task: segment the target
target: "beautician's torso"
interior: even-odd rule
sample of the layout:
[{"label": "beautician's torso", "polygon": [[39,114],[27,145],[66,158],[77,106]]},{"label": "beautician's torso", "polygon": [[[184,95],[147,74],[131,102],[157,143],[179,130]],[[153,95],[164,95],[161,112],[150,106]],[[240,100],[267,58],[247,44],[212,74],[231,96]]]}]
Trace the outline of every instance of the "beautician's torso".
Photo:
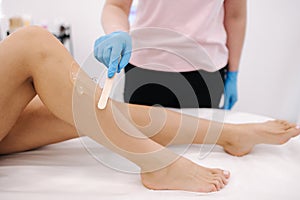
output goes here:
[{"label": "beautician's torso", "polygon": [[[215,68],[208,71],[215,71],[224,67],[228,61],[228,50],[226,46],[226,31],[223,23],[224,19],[224,8],[223,6],[224,0],[178,0],[174,1],[164,0],[140,0],[138,4],[136,18],[131,30],[150,27],[169,29],[184,35],[194,40],[203,47],[204,51],[215,65]],[[181,72],[186,71],[193,71],[195,70],[194,66],[188,65],[178,57],[162,51],[158,52],[151,50],[144,50],[136,52],[134,51],[130,62],[135,65],[144,68],[153,70]],[[156,67],[152,65],[146,65],[149,63],[163,63],[171,68]],[[195,66],[199,69],[203,69],[203,66]],[[174,46],[173,41],[171,45],[169,46]],[[162,41],[165,45],[166,41]]]}]

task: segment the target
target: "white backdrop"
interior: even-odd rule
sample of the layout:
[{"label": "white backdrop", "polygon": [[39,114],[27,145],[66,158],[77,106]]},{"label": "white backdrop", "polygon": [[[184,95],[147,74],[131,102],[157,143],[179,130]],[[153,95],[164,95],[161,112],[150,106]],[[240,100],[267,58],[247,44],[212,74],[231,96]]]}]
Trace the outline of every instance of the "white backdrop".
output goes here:
[{"label": "white backdrop", "polygon": [[31,15],[34,24],[47,24],[50,30],[53,29],[54,25],[61,22],[66,22],[72,25],[72,29],[73,39],[75,53],[75,58],[79,63],[83,63],[87,56],[92,52],[93,48],[93,42],[99,35],[103,34],[100,21],[101,11],[103,6],[104,0],[87,0],[89,1],[81,0],[9,0],[3,0],[2,7],[3,5],[3,12],[7,18],[14,15]]},{"label": "white backdrop", "polygon": [[2,0],[0,0],[0,17],[2,16],[2,9],[1,8],[2,8],[1,4],[2,6]]},{"label": "white backdrop", "polygon": [[[300,28],[299,24],[300,14],[299,10],[300,6],[300,0],[248,0],[248,26],[244,52],[242,59],[239,80],[239,101],[235,107],[234,110],[254,113],[295,121],[300,117],[300,84],[296,82],[300,79],[300,66],[299,62],[300,54]],[[48,22],[49,28],[55,22],[64,20],[72,25],[75,54],[75,58],[81,65],[92,52],[94,40],[103,33],[100,23],[100,16],[104,0],[37,0],[3,0],[3,11],[6,16],[18,14],[30,14],[35,22]]]},{"label": "white backdrop", "polygon": [[300,25],[300,15],[299,11],[300,5],[300,0],[248,0],[248,27],[244,53],[241,65],[239,88],[240,99],[235,109],[238,110],[262,114],[274,117],[287,119],[295,121],[300,117],[300,85],[298,82],[300,79]]}]

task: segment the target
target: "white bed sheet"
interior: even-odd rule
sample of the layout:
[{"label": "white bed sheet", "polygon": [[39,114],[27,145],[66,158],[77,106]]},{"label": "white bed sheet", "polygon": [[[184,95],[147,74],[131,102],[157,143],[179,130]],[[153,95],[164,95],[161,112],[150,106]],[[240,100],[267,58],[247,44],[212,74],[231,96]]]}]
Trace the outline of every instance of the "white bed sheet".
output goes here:
[{"label": "white bed sheet", "polygon": [[[103,165],[89,154],[83,146],[81,140],[77,139],[45,147],[38,150],[1,157],[0,158],[0,200],[40,200],[65,199],[79,200],[142,199],[148,200],[153,199],[170,199],[175,200],[190,199],[213,200],[249,200],[257,199],[266,200],[274,200],[281,199],[296,200],[300,199],[300,137],[292,139],[289,143],[281,146],[261,145],[257,146],[251,154],[240,158],[231,156],[225,153],[220,147],[216,146],[206,159],[198,160],[200,145],[192,145],[190,149],[185,153],[186,157],[201,165],[209,167],[217,167],[230,170],[232,175],[229,184],[226,188],[219,192],[211,194],[201,194],[177,191],[152,191],[145,188],[141,185],[139,175],[118,172]],[[270,118],[245,113],[227,112],[225,121],[234,123],[249,122],[262,122]],[[200,113],[202,117],[210,118],[215,111],[201,108]],[[107,155],[114,155],[107,151],[102,151]],[[174,151],[182,147],[173,147]],[[123,162],[123,159],[117,162]]]}]

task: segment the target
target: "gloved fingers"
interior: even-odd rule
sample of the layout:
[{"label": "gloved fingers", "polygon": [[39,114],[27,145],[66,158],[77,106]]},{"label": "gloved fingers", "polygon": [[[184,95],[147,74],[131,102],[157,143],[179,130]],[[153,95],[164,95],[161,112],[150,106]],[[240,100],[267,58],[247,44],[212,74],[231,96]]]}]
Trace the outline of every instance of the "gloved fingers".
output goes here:
[{"label": "gloved fingers", "polygon": [[111,78],[114,76],[117,71],[118,65],[118,59],[117,59],[113,61],[113,59],[111,59],[111,63],[109,64],[108,77]]},{"label": "gloved fingers", "polygon": [[111,57],[112,47],[107,47],[109,48],[105,48],[103,51],[101,62],[107,67],[109,67],[110,59]]},{"label": "gloved fingers", "polygon": [[106,46],[106,45],[101,42],[98,41],[100,41],[99,39],[97,40],[96,41],[94,45],[94,56],[99,62],[104,63],[103,56],[103,52],[105,48],[102,48]]},{"label": "gloved fingers", "polygon": [[230,107],[229,105],[230,108],[229,109],[231,110],[233,106],[234,106],[237,101],[237,97],[236,96],[232,96],[230,99]]},{"label": "gloved fingers", "polygon": [[102,48],[100,47],[104,45],[102,43],[109,37],[106,35],[104,36],[103,36],[97,39],[94,44],[94,50],[98,50],[100,48]]},{"label": "gloved fingers", "polygon": [[[132,40],[130,36],[127,32],[118,31],[101,37],[96,40],[94,46],[94,56],[98,61],[102,63],[108,67],[108,77],[113,77],[116,72],[120,72],[129,62],[131,56],[132,46]],[[122,56],[121,60],[119,60],[121,54]]]},{"label": "gloved fingers", "polygon": [[108,77],[111,78],[114,76],[117,71],[119,64],[119,59],[121,55],[122,49],[121,50],[120,46],[114,46],[116,47],[112,48],[111,53],[109,64],[109,66]]},{"label": "gloved fingers", "polygon": [[132,43],[131,38],[129,42],[125,44],[125,47],[122,52],[122,58],[119,65],[118,72],[119,74],[121,70],[127,66],[130,60],[131,55],[132,51]]},{"label": "gloved fingers", "polygon": [[227,110],[231,110],[233,106],[234,106],[237,101],[237,97],[233,95],[225,95],[225,101],[223,109]]},{"label": "gloved fingers", "polygon": [[228,110],[230,110],[230,99],[225,93],[224,104],[223,109]]},{"label": "gloved fingers", "polygon": [[[95,41],[94,46],[94,57],[99,61],[101,61],[97,58],[99,58],[99,52],[100,50],[99,45],[97,41]],[[101,53],[102,55],[102,52]]]},{"label": "gloved fingers", "polygon": [[228,110],[231,110],[233,106],[234,102],[233,103],[232,98],[230,98],[229,101]]},{"label": "gloved fingers", "polygon": [[102,36],[95,41],[94,46],[94,57],[100,62],[104,64],[104,61],[103,56],[102,58],[104,52],[103,52],[109,44],[106,44],[107,39],[108,39],[112,36],[110,35],[106,35]]},{"label": "gloved fingers", "polygon": [[118,73],[120,73],[122,69],[124,69],[128,64],[130,60],[131,54],[131,52],[124,54],[121,59],[118,70]]}]

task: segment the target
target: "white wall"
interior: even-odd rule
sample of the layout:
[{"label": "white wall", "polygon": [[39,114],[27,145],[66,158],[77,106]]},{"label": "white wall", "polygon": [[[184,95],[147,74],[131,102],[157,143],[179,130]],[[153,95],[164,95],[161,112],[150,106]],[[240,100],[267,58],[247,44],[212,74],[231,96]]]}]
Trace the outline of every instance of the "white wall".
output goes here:
[{"label": "white wall", "polygon": [[287,119],[296,121],[300,114],[300,85],[298,81],[300,80],[300,39],[300,11],[299,13],[300,4],[300,0],[263,0],[248,0],[248,27],[243,59],[242,60],[239,81],[239,90],[240,98],[235,110],[239,110],[267,115],[273,117]]},{"label": "white wall", "polygon": [[[233,110],[255,113],[295,121],[300,117],[300,84],[296,82],[300,79],[300,28],[299,24],[300,14],[299,10],[300,6],[300,0],[248,0],[248,29],[242,61],[239,79],[239,101]],[[73,37],[75,45],[75,58],[81,65],[85,62],[87,57],[91,55],[94,41],[97,37],[103,33],[100,27],[100,11],[105,0],[21,0],[3,0],[4,12],[7,15],[20,14],[31,14],[34,19],[46,19],[50,22],[62,18],[71,23],[73,30]],[[91,63],[86,65],[93,65],[92,61]]]},{"label": "white wall", "polygon": [[2,15],[2,0],[0,0],[0,18]]},{"label": "white wall", "polygon": [[[0,0],[0,20],[1,22],[2,15],[2,0]],[[0,25],[0,41],[1,41],[3,36],[2,35],[2,30]],[[1,23],[0,24],[1,26]]]},{"label": "white wall", "polygon": [[48,23],[49,29],[53,29],[54,24],[58,22],[63,21],[70,23],[72,27],[72,32],[74,47],[75,52],[74,53],[75,59],[81,64],[84,62],[88,55],[92,53],[94,41],[96,38],[103,34],[100,21],[101,12],[104,2],[104,0],[57,0],[2,0],[3,9],[3,13],[8,17],[15,15],[31,15],[34,24]]}]

